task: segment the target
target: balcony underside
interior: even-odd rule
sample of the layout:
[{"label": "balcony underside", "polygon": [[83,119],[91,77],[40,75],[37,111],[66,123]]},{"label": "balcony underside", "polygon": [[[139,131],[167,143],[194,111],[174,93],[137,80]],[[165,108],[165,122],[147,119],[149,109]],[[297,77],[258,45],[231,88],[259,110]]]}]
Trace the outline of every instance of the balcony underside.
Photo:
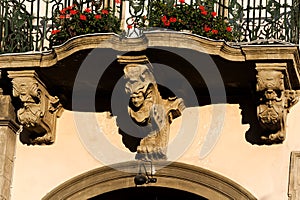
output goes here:
[{"label": "balcony underside", "polygon": [[[110,111],[112,93],[118,81],[122,83],[123,69],[124,65],[117,62],[117,55],[146,55],[154,67],[154,72],[163,97],[175,95],[184,98],[187,106],[207,105],[213,103],[237,103],[242,99],[251,97],[255,91],[256,83],[256,63],[286,63],[288,76],[285,82],[286,89],[300,90],[299,75],[299,54],[296,46],[279,44],[267,45],[230,46],[223,41],[215,41],[187,33],[171,32],[148,32],[144,38],[126,39],[120,39],[116,34],[102,34],[88,35],[72,39],[60,46],[54,48],[53,52],[38,54],[5,54],[0,57],[0,65],[3,72],[17,70],[34,69],[38,74],[40,79],[45,83],[48,90],[52,96],[58,96],[65,109],[85,111]],[[194,91],[197,99],[189,101],[190,97],[190,91]],[[77,99],[76,108],[72,107],[72,98],[74,94]],[[88,97],[94,98],[95,107],[90,105],[91,101]],[[165,84],[176,84],[172,89],[167,89],[171,87]],[[225,89],[227,96],[222,95]],[[171,74],[169,68],[174,69]]]},{"label": "balcony underside", "polygon": [[[87,35],[74,38],[46,53],[6,54],[0,56],[1,78],[1,83],[4,93],[15,97],[15,106],[18,110],[18,120],[31,119],[32,111],[37,108],[54,117],[51,113],[59,113],[60,103],[66,109],[75,111],[96,112],[110,111],[114,115],[118,116],[127,112],[129,97],[125,93],[124,67],[127,63],[125,57],[130,62],[135,59],[143,58],[149,67],[153,65],[153,74],[158,85],[159,92],[163,98],[176,96],[182,98],[187,107],[201,106],[210,104],[231,103],[240,105],[243,124],[250,124],[250,128],[246,133],[246,140],[251,143],[260,144],[267,144],[282,143],[285,138],[285,121],[290,108],[298,101],[300,93],[299,70],[299,51],[297,46],[280,44],[233,46],[221,41],[215,41],[192,34],[179,32],[147,32],[144,37],[136,38],[122,38],[114,34],[103,34]],[[30,139],[21,141],[26,144],[51,144],[54,140],[53,124],[49,124],[44,115],[35,116],[42,122],[28,130],[29,134],[22,134]],[[40,96],[39,89],[45,96]],[[29,113],[25,116],[22,111]]]}]

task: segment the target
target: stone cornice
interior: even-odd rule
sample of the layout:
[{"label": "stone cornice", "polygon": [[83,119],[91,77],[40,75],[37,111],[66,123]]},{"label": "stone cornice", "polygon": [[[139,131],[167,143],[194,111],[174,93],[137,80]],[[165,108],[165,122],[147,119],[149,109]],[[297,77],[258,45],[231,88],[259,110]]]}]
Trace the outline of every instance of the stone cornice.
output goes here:
[{"label": "stone cornice", "polygon": [[[298,46],[288,45],[243,45],[245,46],[241,46],[242,51],[245,56],[245,60],[277,60],[275,59],[287,60],[291,59],[292,60],[296,60],[297,58],[296,59],[297,55],[299,57],[299,53],[297,47]],[[298,59],[298,64],[299,62],[299,58]]]},{"label": "stone cornice", "polygon": [[[212,55],[218,55],[226,59],[233,61],[244,61],[245,59],[240,48],[231,46],[224,41],[219,41],[210,39],[190,33],[180,32],[162,31],[156,32],[150,32],[146,33],[146,37],[148,38],[149,42],[149,47],[154,47],[158,46],[165,47],[170,47],[185,48],[190,49],[204,53]],[[168,38],[163,40],[162,38]]]},{"label": "stone cornice", "polygon": [[122,39],[119,35],[112,33],[107,33],[89,34],[72,38],[61,45],[54,47],[52,51],[46,52],[33,52],[9,54],[4,54],[0,55],[0,69],[7,68],[40,67],[50,67],[54,65],[59,61],[81,50],[97,48],[109,48],[121,51],[140,51],[150,47],[169,47],[188,48],[200,52],[219,56],[229,61],[240,61],[240,62],[252,60],[275,60],[282,59],[293,60],[294,66],[299,66],[299,52],[296,45],[250,45],[234,46],[229,44],[224,41],[217,41],[200,36],[184,32],[162,31],[155,31],[151,32],[146,32],[144,38]]}]

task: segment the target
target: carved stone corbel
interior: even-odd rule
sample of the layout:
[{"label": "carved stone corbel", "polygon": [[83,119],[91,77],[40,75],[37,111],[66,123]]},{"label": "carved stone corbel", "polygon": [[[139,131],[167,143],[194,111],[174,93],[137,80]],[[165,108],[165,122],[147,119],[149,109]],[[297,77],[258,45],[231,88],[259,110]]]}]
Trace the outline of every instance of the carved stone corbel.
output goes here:
[{"label": "carved stone corbel", "polygon": [[297,91],[285,89],[287,87],[291,88],[287,75],[285,63],[256,63],[257,77],[257,83],[256,88],[259,98],[257,109],[257,115],[260,126],[264,129],[264,133],[261,137],[261,139],[270,144],[278,143],[282,143],[285,139],[286,133],[285,127],[287,114],[290,108],[298,102],[299,93]]},{"label": "carved stone corbel", "polygon": [[12,78],[13,90],[13,96],[19,98],[21,105],[17,112],[17,117],[20,124],[23,125],[23,130],[20,136],[20,140],[24,143],[29,145],[30,144],[34,145],[36,144],[40,145],[45,144],[52,144],[55,139],[55,134],[56,118],[59,117],[62,111],[62,107],[59,100],[56,96],[54,97],[49,94],[45,86],[38,77],[34,70],[28,70],[26,71],[9,71],[8,74],[9,78]]},{"label": "carved stone corbel", "polygon": [[[137,132],[132,135],[138,135],[140,140],[136,150],[137,154],[135,159],[144,160],[167,160],[167,149],[169,136],[170,126],[173,120],[181,115],[185,107],[183,99],[175,97],[170,97],[167,99],[163,99],[158,89],[158,85],[153,74],[151,65],[146,56],[119,56],[118,61],[126,65],[124,68],[124,77],[126,81],[125,90],[129,97],[128,113],[133,122],[141,128],[133,130]],[[132,134],[131,132],[126,134]]]}]

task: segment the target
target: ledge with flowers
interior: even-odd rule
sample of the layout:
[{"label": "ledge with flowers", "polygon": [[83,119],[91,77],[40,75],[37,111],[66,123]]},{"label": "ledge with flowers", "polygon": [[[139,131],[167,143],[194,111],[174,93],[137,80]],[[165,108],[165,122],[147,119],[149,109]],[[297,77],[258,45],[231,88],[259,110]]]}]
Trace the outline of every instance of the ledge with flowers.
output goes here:
[{"label": "ledge with flowers", "polygon": [[[126,29],[132,29],[137,28],[147,30],[156,27],[178,31],[189,31],[194,34],[200,35],[208,38],[218,40],[233,41],[239,36],[233,29],[229,22],[215,12],[212,4],[206,2],[190,4],[185,3],[185,0],[179,0],[177,4],[173,0],[165,2],[159,1],[153,1],[147,6],[150,6],[150,13],[141,17],[136,21],[128,25]],[[58,45],[75,36],[91,33],[106,33],[108,32],[121,33],[120,21],[113,13],[110,8],[106,8],[99,10],[93,10],[87,7],[82,12],[79,5],[73,5],[60,10],[59,16],[55,17],[55,27],[51,33],[51,39],[52,45]],[[116,3],[121,4],[121,0],[116,0]]]},{"label": "ledge with flowers", "polygon": [[139,25],[141,27],[147,28],[152,27],[157,27],[175,30],[178,31],[187,30],[194,34],[200,35],[212,39],[219,40],[234,41],[238,37],[237,33],[233,31],[233,29],[228,20],[224,19],[223,16],[218,16],[213,8],[213,4],[208,2],[201,2],[190,4],[185,3],[185,0],[179,0],[179,2],[174,4],[173,1],[160,2],[162,1],[153,1],[150,5],[151,7],[149,15],[144,17]]},{"label": "ledge with flowers", "polygon": [[[106,33],[110,32],[119,33],[120,31],[120,21],[112,12],[111,8],[107,8],[99,9],[95,11],[88,7],[82,10],[81,12],[80,5],[74,4],[63,9],[59,11],[59,15],[55,18],[54,23],[55,28],[51,32],[50,40],[52,46],[61,44],[71,38],[77,36],[92,33]],[[117,0],[118,4],[121,1]]]}]

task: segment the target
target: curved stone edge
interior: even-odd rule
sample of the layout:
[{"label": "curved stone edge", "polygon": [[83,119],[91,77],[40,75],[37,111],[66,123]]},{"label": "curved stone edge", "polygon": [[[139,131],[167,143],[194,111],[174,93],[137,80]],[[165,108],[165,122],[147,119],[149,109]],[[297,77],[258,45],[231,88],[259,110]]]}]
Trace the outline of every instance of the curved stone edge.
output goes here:
[{"label": "curved stone edge", "polygon": [[[163,187],[177,189],[197,194],[209,199],[227,199],[252,200],[256,199],[253,195],[241,186],[228,178],[211,171],[196,166],[175,162],[162,161],[164,162],[154,162],[153,164],[156,168],[160,168],[154,175],[157,179],[157,183],[147,185],[150,186]],[[87,199],[100,194],[124,188],[135,187],[133,180],[138,171],[138,164],[135,160],[129,162],[121,163],[103,167],[97,168],[77,176],[60,185],[47,194],[42,200],[71,199]]]},{"label": "curved stone edge", "polygon": [[54,65],[59,61],[81,50],[96,48],[110,48],[121,51],[138,51],[146,49],[148,47],[155,47],[159,46],[166,47],[173,47],[193,49],[193,50],[212,55],[218,55],[223,58],[232,61],[260,60],[267,59],[291,59],[295,60],[295,64],[299,64],[299,53],[296,45],[251,45],[233,46],[222,40],[214,40],[210,39],[190,33],[171,31],[153,31],[151,32],[145,32],[145,37],[137,38],[122,38],[118,35],[114,33],[102,33],[81,35],[70,39],[61,45],[54,47],[52,51],[46,52],[34,52],[18,53],[4,54],[0,55],[0,68],[38,67],[49,67]]},{"label": "curved stone edge", "polygon": [[121,51],[140,51],[150,47],[173,47],[193,49],[193,50],[212,55],[217,55],[227,60],[232,61],[260,60],[267,59],[293,59],[295,64],[299,66],[299,53],[296,45],[254,45],[232,46],[224,41],[220,40],[219,41],[210,39],[190,33],[171,31],[153,31],[151,32],[145,32],[144,37],[138,38],[122,38],[118,35],[114,33],[102,33],[82,35],[70,39],[61,45],[54,47],[52,51],[44,52],[9,53],[0,55],[0,68],[46,67],[50,67],[54,65],[59,61],[81,50],[96,48],[110,48]]},{"label": "curved stone edge", "polygon": [[[185,48],[212,55],[218,55],[223,58],[233,61],[245,61],[245,57],[242,52],[241,48],[237,47],[231,46],[223,40],[215,40],[194,34],[182,32],[168,31],[158,31],[154,32],[146,32],[145,34],[149,41],[149,47],[161,46],[164,47],[170,47]],[[163,40],[160,38],[169,38]]]}]

